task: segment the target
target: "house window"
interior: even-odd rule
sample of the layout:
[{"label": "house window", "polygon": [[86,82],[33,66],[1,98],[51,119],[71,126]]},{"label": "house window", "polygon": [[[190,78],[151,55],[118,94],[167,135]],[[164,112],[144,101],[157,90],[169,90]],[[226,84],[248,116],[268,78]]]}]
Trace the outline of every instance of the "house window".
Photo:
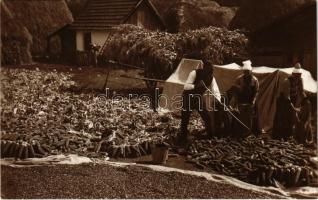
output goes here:
[{"label": "house window", "polygon": [[92,42],[91,33],[92,32],[86,32],[88,33],[84,33],[84,50],[86,51],[90,50],[90,46]]}]

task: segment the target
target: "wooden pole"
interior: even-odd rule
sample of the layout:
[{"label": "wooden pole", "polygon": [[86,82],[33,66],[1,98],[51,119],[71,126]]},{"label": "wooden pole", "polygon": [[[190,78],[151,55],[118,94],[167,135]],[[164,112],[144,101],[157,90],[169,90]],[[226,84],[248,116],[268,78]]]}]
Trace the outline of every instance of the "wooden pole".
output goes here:
[{"label": "wooden pole", "polygon": [[165,80],[150,78],[137,77],[133,77],[125,75],[121,75],[121,77],[126,78],[132,79],[136,79],[145,81],[160,82],[167,82]]}]

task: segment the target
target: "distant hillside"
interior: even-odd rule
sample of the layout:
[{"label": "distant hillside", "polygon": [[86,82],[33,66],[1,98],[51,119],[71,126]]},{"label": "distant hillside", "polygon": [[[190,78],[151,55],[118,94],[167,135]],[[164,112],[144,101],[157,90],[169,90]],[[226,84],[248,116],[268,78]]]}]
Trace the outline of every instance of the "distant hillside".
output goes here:
[{"label": "distant hillside", "polygon": [[[22,0],[16,1],[8,0],[4,0],[1,2],[5,2],[8,8],[12,12],[13,16],[17,21],[25,26],[33,37],[33,42],[31,50],[33,56],[42,55],[45,53],[47,44],[46,39],[47,35],[58,29],[66,24],[71,23],[73,19],[72,15],[67,6],[64,0],[40,0]],[[53,45],[52,49],[58,49],[60,45],[57,40]]]}]

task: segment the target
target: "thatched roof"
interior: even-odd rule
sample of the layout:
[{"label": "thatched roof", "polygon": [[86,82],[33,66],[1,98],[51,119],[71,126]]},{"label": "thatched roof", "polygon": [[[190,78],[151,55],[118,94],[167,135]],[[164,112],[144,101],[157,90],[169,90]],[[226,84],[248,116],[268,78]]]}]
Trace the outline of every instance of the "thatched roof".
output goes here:
[{"label": "thatched roof", "polygon": [[30,52],[30,48],[32,43],[32,36],[24,25],[14,18],[12,13],[4,2],[2,0],[1,5],[1,58],[2,64],[19,64],[28,63],[32,62],[32,57]]},{"label": "thatched roof", "polygon": [[[48,34],[65,25],[71,23],[73,19],[72,15],[67,6],[64,0],[40,0],[22,0],[16,1],[8,0],[4,0],[1,2],[5,2],[8,8],[12,11],[14,18],[24,25],[29,31],[33,37],[32,52],[33,56],[38,55],[43,55],[46,50],[46,39]],[[55,44],[55,48],[59,48],[59,44]]]},{"label": "thatched roof", "polygon": [[74,18],[84,10],[87,4],[87,2],[90,0],[65,0],[69,8],[72,13]]},{"label": "thatched roof", "polygon": [[184,31],[202,28],[211,26],[222,27],[228,27],[238,8],[232,7],[224,7],[220,5],[214,1],[206,0],[182,0],[184,1],[176,0],[152,0],[153,4],[157,7],[164,19],[167,25],[169,32],[175,32]]},{"label": "thatched roof", "polygon": [[135,12],[142,3],[146,3],[147,5],[153,12],[163,24],[164,24],[159,15],[157,11],[153,6],[149,0],[89,0],[84,11],[79,14],[75,19],[71,26],[72,29],[89,30],[99,30],[108,29],[113,26],[121,24],[126,22],[131,15]]}]

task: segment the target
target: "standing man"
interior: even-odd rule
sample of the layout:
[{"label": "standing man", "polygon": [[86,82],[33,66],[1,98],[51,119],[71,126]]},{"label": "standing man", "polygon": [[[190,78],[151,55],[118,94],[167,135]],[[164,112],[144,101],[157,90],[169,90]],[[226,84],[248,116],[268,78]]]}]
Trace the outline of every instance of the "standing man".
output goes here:
[{"label": "standing man", "polygon": [[294,67],[292,74],[284,81],[283,87],[280,93],[280,96],[277,100],[277,107],[275,116],[274,120],[273,133],[273,137],[277,139],[281,138],[287,140],[289,136],[294,136],[297,141],[301,143],[306,143],[312,140],[311,112],[311,103],[308,98],[304,91],[303,86],[303,81],[301,77],[302,71],[300,63],[297,63]]},{"label": "standing man", "polygon": [[286,97],[283,92],[280,92],[280,93],[276,101],[276,112],[274,118],[272,136],[273,139],[278,139],[278,140],[282,139],[286,140],[293,135],[294,124],[296,123],[297,116],[296,111],[293,106],[289,98],[286,98]]},{"label": "standing man", "polygon": [[289,87],[288,88],[288,89],[284,91],[289,92],[289,95],[287,92],[286,97],[289,98],[290,98],[291,102],[292,103],[294,107],[299,108],[303,97],[302,97],[304,92],[303,87],[303,81],[301,77],[302,73],[301,67],[300,63],[296,63],[293,70],[292,75],[288,77],[285,81],[285,86]]},{"label": "standing man", "polygon": [[206,102],[204,100],[203,94],[206,90],[206,87],[209,87],[211,85],[213,78],[213,67],[211,63],[207,61],[205,61],[202,69],[197,69],[190,72],[187,79],[185,86],[184,84],[183,101],[181,117],[181,132],[178,137],[179,143],[183,144],[187,143],[188,139],[188,131],[187,127],[193,110],[197,110],[203,120],[205,124],[205,129],[208,137],[212,137],[212,124],[211,117],[207,108]]},{"label": "standing man", "polygon": [[232,97],[236,98],[237,115],[241,122],[245,124],[250,130],[244,127],[236,121],[233,121],[233,131],[237,131],[235,136],[242,137],[248,134],[252,131],[254,134],[259,135],[261,132],[258,117],[257,107],[256,102],[258,94],[259,88],[259,82],[257,78],[252,74],[252,69],[251,62],[252,61],[248,60],[243,62],[242,71],[243,69],[243,74],[237,77],[235,83],[227,93],[230,102]]},{"label": "standing man", "polygon": [[98,52],[100,48],[100,46],[92,43],[90,45],[90,51],[91,55],[90,60],[91,58],[91,65],[92,63],[95,68],[98,64],[98,57],[97,59],[98,55]]}]

